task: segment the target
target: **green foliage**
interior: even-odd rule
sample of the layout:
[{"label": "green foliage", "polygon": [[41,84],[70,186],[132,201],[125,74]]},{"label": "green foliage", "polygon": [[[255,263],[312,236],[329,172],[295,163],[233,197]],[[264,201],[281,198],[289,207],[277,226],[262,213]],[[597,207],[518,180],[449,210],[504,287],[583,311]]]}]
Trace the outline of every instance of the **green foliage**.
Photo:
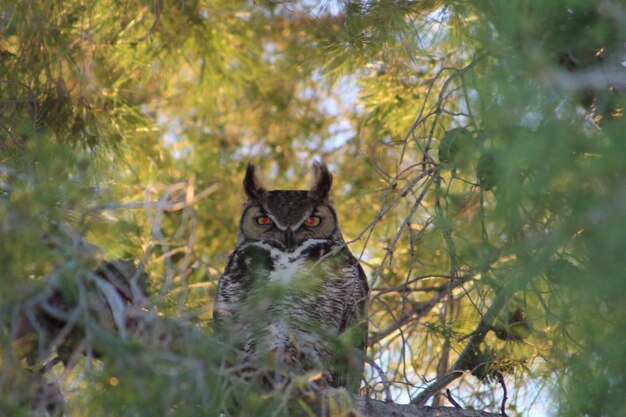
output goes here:
[{"label": "green foliage", "polygon": [[[549,398],[559,415],[617,416],[625,413],[626,340],[624,336],[626,166],[624,68],[626,7],[618,1],[431,1],[267,2],[219,1],[143,2],[5,1],[0,1],[0,259],[4,268],[0,292],[0,399],[1,415],[29,415],[38,393],[35,374],[55,353],[26,364],[8,359],[15,327],[14,305],[29,306],[51,286],[60,287],[63,301],[76,311],[80,343],[104,352],[100,357],[75,358],[73,367],[56,366],[51,370],[73,415],[215,415],[230,403],[232,392],[250,392],[239,406],[251,415],[305,413],[312,406],[304,400],[284,405],[285,393],[263,393],[223,370],[229,360],[237,362],[212,336],[211,310],[217,279],[236,240],[245,164],[255,162],[271,180],[269,188],[303,188],[313,158],[324,159],[335,175],[334,195],[344,236],[367,269],[371,285],[369,356],[382,368],[396,398],[404,402],[417,397],[434,379],[447,373],[477,333],[483,337],[465,362],[466,375],[448,384],[454,399],[463,405],[497,411],[503,405],[499,374],[508,388],[509,408],[520,415],[533,413],[533,397]],[[101,259],[134,258],[147,270],[150,302],[170,321],[160,334],[176,332],[183,322],[203,331],[175,345],[126,340],[99,322],[97,312],[79,308]],[[368,367],[361,393],[382,399],[386,384],[375,368]],[[293,385],[294,392],[306,392],[315,376],[307,375]]]}]

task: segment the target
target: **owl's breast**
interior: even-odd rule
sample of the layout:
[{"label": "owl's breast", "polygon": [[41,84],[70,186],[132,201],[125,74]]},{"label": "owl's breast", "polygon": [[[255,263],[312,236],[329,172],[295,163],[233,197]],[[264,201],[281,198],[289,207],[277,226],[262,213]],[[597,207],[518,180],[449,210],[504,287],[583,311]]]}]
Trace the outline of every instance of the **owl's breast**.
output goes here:
[{"label": "owl's breast", "polygon": [[305,258],[301,257],[295,259],[288,256],[272,256],[272,267],[268,274],[268,282],[272,284],[289,285],[296,277],[300,275],[307,262]]}]

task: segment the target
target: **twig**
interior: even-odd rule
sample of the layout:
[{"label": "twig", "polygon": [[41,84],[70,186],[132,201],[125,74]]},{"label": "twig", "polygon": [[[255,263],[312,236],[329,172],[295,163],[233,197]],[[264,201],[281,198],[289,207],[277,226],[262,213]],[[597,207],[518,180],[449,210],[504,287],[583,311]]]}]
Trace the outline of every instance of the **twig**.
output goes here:
[{"label": "twig", "polygon": [[[409,213],[400,226],[393,239],[391,244],[386,249],[385,254],[380,264],[373,274],[371,285],[374,286],[388,260],[390,259],[399,240],[407,225],[415,214],[417,208],[421,205],[422,201],[431,185],[432,185],[435,177],[431,177],[424,186],[424,188],[419,195]],[[435,172],[436,168],[428,171]],[[423,175],[417,177],[423,177]]]},{"label": "twig", "polygon": [[421,302],[412,302],[410,308],[403,313],[392,325],[368,338],[368,345],[371,346],[379,342],[383,339],[401,328],[410,322],[417,322],[422,317],[433,309],[447,294],[449,289],[453,289],[463,284],[464,281],[460,280],[456,280],[447,284],[434,296],[430,300]]},{"label": "twig", "polygon": [[365,355],[364,359],[368,364],[374,368],[379,375],[383,384],[384,400],[387,404],[393,402],[390,389],[390,385],[388,380],[384,372],[376,362]]},{"label": "twig", "polygon": [[454,400],[454,399],[451,394],[451,390],[447,389],[445,391],[445,396],[448,401],[455,407],[461,409],[463,408]]},{"label": "twig", "polygon": [[174,211],[179,211],[189,207],[211,194],[219,187],[216,183],[198,194],[191,200],[168,202],[163,199],[156,201],[144,201],[124,203],[109,203],[88,207],[83,215],[83,220],[87,216],[93,213],[110,210],[148,209],[156,209],[173,212]]},{"label": "twig", "polygon": [[[381,208],[375,219],[368,224],[355,238],[347,242],[349,244],[358,241],[362,238],[364,234],[374,228],[377,223],[381,221],[384,216],[399,203],[401,199],[406,197],[406,195],[416,184],[436,171],[439,167],[434,167],[423,172],[410,182],[399,194],[395,199],[390,202],[388,206],[384,207],[384,204]],[[369,240],[369,235],[366,241]]]},{"label": "twig", "polygon": [[508,400],[506,384],[505,383],[504,378],[501,372],[497,372],[497,377],[499,382],[502,387],[503,391],[503,397],[501,405],[501,413],[503,416],[507,416],[506,412],[505,411],[506,401]]},{"label": "twig", "polygon": [[154,21],[149,31],[150,40],[152,40],[154,32],[155,32],[160,22],[161,12],[161,7],[160,0],[154,0],[153,3],[154,7],[155,17]]},{"label": "twig", "polygon": [[460,377],[467,371],[472,359],[491,328],[492,323],[504,306],[506,302],[512,295],[518,286],[526,277],[521,277],[520,282],[512,282],[507,286],[502,288],[495,298],[490,306],[483,315],[475,330],[472,332],[468,342],[455,363],[446,374],[438,378],[411,401],[412,404],[423,405],[437,392],[449,385],[453,381]]},{"label": "twig", "polygon": [[[411,285],[428,278],[439,278],[451,280],[450,275],[440,274],[429,274],[425,275],[422,275],[409,280],[397,286],[390,288],[377,287],[370,289],[372,293],[376,292],[376,295],[370,299],[371,303],[385,294],[398,292],[407,293],[415,291],[426,292],[438,292],[442,290],[444,286],[437,286],[421,287],[412,289],[408,288]],[[469,280],[469,276],[464,276],[458,279],[465,281]]]}]

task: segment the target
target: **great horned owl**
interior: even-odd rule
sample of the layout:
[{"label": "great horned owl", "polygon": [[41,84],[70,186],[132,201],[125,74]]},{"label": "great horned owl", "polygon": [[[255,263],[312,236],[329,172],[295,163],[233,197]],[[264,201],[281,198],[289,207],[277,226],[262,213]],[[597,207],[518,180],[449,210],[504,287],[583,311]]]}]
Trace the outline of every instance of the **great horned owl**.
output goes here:
[{"label": "great horned owl", "polygon": [[315,163],[315,182],[310,190],[266,190],[257,179],[253,165],[248,165],[244,181],[244,189],[248,198],[241,217],[237,246],[230,256],[224,273],[219,280],[214,311],[215,329],[236,343],[251,360],[272,358],[273,366],[301,373],[314,370],[322,371],[323,382],[334,387],[345,387],[354,393],[358,390],[362,376],[367,337],[367,306],[368,284],[363,270],[344,242],[329,192],[332,185],[332,176],[325,165]]}]

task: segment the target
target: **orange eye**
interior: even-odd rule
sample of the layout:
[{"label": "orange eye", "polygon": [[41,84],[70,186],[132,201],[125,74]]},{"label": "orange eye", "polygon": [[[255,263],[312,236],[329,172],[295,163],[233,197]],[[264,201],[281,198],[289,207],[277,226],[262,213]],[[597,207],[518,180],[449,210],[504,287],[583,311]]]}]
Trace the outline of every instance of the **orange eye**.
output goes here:
[{"label": "orange eye", "polygon": [[321,222],[321,217],[317,216],[311,216],[305,220],[305,225],[310,227],[314,227],[319,225]]},{"label": "orange eye", "polygon": [[260,225],[269,225],[273,224],[273,222],[270,217],[266,216],[260,216],[256,218],[256,223]]}]

